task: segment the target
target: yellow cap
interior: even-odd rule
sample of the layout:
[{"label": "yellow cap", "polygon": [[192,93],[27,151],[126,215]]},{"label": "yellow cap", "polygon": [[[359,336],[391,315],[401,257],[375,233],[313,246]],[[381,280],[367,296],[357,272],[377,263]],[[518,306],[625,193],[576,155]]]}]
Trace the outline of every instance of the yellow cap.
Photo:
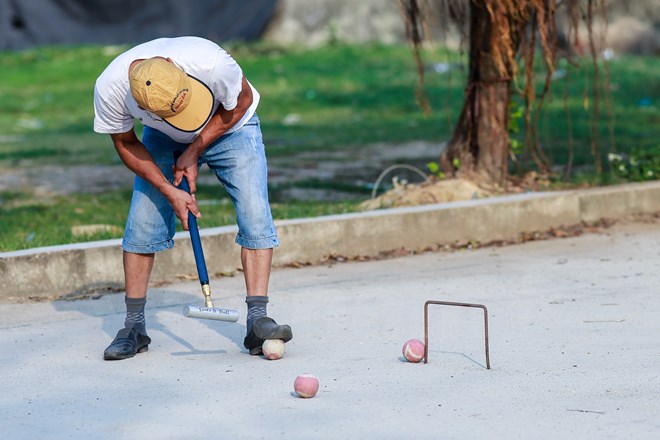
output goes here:
[{"label": "yellow cap", "polygon": [[195,78],[188,75],[173,63],[161,57],[157,57],[142,61],[133,67],[129,76],[131,93],[140,107],[164,119],[167,123],[180,130],[189,132],[196,131],[204,125],[211,115],[213,104],[213,95],[206,85]]}]

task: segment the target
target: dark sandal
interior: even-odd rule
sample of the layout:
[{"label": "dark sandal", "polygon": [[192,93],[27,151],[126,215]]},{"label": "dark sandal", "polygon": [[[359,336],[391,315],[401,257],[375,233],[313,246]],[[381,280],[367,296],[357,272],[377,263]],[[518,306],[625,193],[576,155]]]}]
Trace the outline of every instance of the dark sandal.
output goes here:
[{"label": "dark sandal", "polygon": [[120,360],[130,358],[136,355],[136,354],[148,351],[148,344],[152,343],[149,336],[141,334],[134,327],[119,330],[113,342],[108,346],[104,352],[104,360]]}]

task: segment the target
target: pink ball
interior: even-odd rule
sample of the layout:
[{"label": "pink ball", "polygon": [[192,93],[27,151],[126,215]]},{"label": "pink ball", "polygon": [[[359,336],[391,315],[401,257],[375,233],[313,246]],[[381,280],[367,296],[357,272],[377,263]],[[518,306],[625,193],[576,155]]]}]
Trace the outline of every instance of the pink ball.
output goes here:
[{"label": "pink ball", "polygon": [[403,344],[402,351],[403,355],[406,360],[413,363],[418,363],[423,359],[424,355],[424,351],[425,347],[423,342],[417,339],[410,339]]},{"label": "pink ball", "polygon": [[294,384],[294,389],[298,396],[304,398],[311,398],[315,396],[318,390],[319,386],[319,382],[317,378],[311,374],[307,373],[303,373],[296,378]]}]

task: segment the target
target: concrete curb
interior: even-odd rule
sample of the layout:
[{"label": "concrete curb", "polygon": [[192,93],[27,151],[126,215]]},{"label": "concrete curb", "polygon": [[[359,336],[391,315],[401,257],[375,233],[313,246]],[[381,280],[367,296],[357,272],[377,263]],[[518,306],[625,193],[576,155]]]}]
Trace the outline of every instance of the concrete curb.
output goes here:
[{"label": "concrete curb", "polygon": [[[359,213],[282,221],[276,223],[282,246],[275,250],[274,266],[282,266],[297,263],[317,263],[334,254],[348,257],[369,256],[401,248],[414,250],[432,246],[472,240],[484,242],[517,238],[520,233],[539,231],[607,218],[615,219],[628,214],[660,212],[660,182],[647,182],[573,191],[534,193],[406,208],[388,209]],[[123,285],[121,239],[0,253],[0,299],[46,299],[84,289]],[[234,243],[237,227],[221,227],[200,230],[210,274],[233,272],[240,266],[240,249]],[[180,276],[197,274],[187,232],[175,235],[175,248],[158,254],[151,282],[162,283],[175,281]]]}]

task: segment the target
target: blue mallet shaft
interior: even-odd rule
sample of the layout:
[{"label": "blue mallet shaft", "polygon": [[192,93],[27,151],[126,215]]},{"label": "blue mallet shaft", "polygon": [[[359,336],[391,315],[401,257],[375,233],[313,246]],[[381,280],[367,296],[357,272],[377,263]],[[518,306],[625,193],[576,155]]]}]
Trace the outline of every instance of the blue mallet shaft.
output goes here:
[{"label": "blue mallet shaft", "polygon": [[[205,307],[190,305],[184,306],[184,315],[190,317],[219,320],[223,321],[236,322],[239,317],[238,311],[229,309],[214,307],[211,298],[211,294],[207,269],[203,252],[197,221],[193,213],[189,211],[188,216],[188,224],[195,261],[200,282],[205,299]],[[190,194],[190,188],[185,175],[178,187]],[[178,151],[174,151],[174,158],[175,162],[182,153]]]}]

